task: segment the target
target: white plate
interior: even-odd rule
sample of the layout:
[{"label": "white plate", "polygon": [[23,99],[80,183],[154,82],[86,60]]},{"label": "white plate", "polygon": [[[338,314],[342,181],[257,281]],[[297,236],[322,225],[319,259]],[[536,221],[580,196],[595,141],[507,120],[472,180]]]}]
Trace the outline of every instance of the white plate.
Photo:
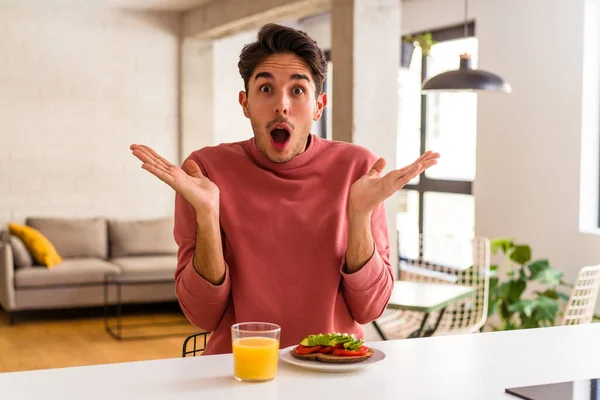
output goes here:
[{"label": "white plate", "polygon": [[359,370],[384,360],[387,357],[383,351],[373,348],[374,352],[373,356],[363,361],[355,363],[341,364],[326,363],[317,361],[298,359],[291,354],[291,350],[297,347],[294,345],[281,350],[279,356],[280,359],[285,362],[299,367],[315,371],[324,372],[347,372]]}]

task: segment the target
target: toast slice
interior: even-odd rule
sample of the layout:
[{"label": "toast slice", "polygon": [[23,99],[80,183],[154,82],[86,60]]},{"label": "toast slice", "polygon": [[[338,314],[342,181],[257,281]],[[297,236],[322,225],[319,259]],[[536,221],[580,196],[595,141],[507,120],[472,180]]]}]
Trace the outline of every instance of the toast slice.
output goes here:
[{"label": "toast slice", "polygon": [[354,363],[363,361],[373,356],[374,350],[370,348],[367,354],[363,356],[335,356],[331,354],[315,353],[308,354],[302,355],[296,353],[296,349],[295,348],[290,351],[294,357],[299,359],[317,361],[328,363],[335,363],[339,364],[346,363]]}]

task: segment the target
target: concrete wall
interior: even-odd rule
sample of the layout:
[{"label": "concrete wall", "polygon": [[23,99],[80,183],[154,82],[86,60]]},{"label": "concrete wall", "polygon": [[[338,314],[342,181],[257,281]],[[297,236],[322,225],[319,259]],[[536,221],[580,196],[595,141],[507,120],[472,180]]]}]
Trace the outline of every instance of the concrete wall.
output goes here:
[{"label": "concrete wall", "polygon": [[94,10],[14,8],[3,7],[0,11],[0,58],[0,207],[0,225],[10,221],[21,222],[27,215],[141,217],[172,215],[173,195],[171,189],[141,169],[140,164],[129,152],[130,143],[145,143],[154,147],[167,158],[176,160],[178,156],[178,47],[179,17],[171,14],[156,14]]}]

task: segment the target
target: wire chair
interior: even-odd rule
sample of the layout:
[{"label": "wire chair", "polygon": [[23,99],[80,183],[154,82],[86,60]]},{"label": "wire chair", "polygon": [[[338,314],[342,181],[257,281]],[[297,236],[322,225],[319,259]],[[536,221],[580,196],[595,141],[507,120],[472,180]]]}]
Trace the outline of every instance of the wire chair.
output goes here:
[{"label": "wire chair", "polygon": [[[182,357],[190,356],[195,357],[198,353],[202,353],[206,347],[208,336],[211,332],[201,332],[188,336],[184,341],[182,347]],[[202,346],[198,348],[198,346],[202,341]],[[188,349],[191,347],[191,350]]]},{"label": "wire chair", "polygon": [[[476,289],[473,294],[447,307],[433,336],[478,332],[487,321],[490,269],[490,242],[486,237],[463,238],[448,236],[429,236],[420,234],[418,241],[418,251],[401,258],[399,280],[471,286]],[[421,326],[424,316],[422,312],[399,310],[387,310],[377,322],[387,338],[394,339],[407,338]],[[440,312],[430,314],[428,321],[437,321]],[[429,336],[428,331],[432,333],[431,327],[425,327],[424,336]]]},{"label": "wire chair", "polygon": [[580,269],[577,279],[574,285],[568,302],[563,315],[562,325],[574,325],[591,323],[592,321],[600,287],[600,265],[584,267]]}]

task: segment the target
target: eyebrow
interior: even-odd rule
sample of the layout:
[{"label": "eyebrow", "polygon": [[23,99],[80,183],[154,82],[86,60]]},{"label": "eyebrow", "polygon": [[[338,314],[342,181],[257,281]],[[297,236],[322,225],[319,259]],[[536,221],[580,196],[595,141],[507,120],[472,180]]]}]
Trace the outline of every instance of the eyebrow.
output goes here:
[{"label": "eyebrow", "polygon": [[[273,75],[271,73],[267,72],[260,72],[255,75],[255,80],[257,80],[260,78],[270,79],[274,79]],[[311,82],[308,76],[304,74],[292,74],[290,78],[290,79],[295,80],[306,80],[307,82]]]},{"label": "eyebrow", "polygon": [[260,78],[272,79],[274,78],[272,74],[268,72],[260,72],[256,74],[255,79],[256,80],[258,80]]},{"label": "eyebrow", "polygon": [[307,80],[305,81],[310,82],[310,80],[308,76],[304,74],[293,74],[291,77],[292,80]]}]

